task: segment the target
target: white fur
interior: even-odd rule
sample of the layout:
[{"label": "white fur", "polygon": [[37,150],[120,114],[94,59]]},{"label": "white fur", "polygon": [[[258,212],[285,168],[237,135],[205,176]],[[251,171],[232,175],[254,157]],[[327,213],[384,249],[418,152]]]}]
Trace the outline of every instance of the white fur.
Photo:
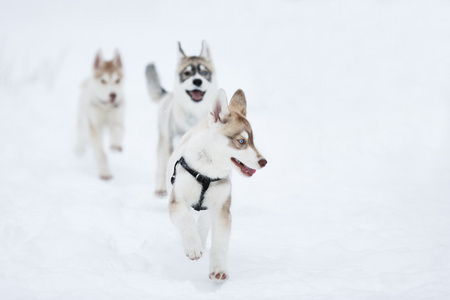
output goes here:
[{"label": "white fur", "polygon": [[[98,79],[93,75],[86,80],[82,85],[79,101],[77,121],[77,138],[75,150],[78,155],[84,154],[87,144],[91,145],[97,164],[100,178],[107,180],[113,177],[112,176],[103,147],[103,137],[105,129],[110,132],[110,145],[112,150],[118,151],[122,151],[124,103],[123,98],[123,81],[120,75],[121,71],[120,72],[104,73]],[[96,63],[103,64],[104,62],[100,52],[96,55],[96,62],[94,65],[94,72],[100,68]],[[113,62],[117,65],[117,71],[121,70],[121,63],[119,54],[116,52]],[[111,93],[116,95],[114,102],[111,102]]]},{"label": "white fur", "polygon": [[[184,157],[189,166],[203,175],[213,178],[219,178],[223,180],[212,182],[205,195],[204,205],[209,209],[201,212],[197,224],[191,212],[191,206],[198,202],[202,187],[191,174],[186,171],[182,166],[178,165],[170,200],[170,211],[171,219],[181,234],[186,256],[192,260],[198,260],[203,254],[210,225],[212,230],[212,243],[210,255],[210,264],[209,273],[211,279],[220,281],[228,279],[227,257],[229,238],[231,227],[231,215],[229,209],[231,202],[231,186],[230,175],[234,165],[231,161],[231,156],[250,164],[257,169],[261,168],[257,161],[264,158],[254,149],[237,150],[230,146],[229,138],[221,134],[222,127],[227,125],[221,122],[229,113],[225,92],[220,89],[215,98],[208,118],[196,127],[186,133],[173,153],[168,164],[167,173],[172,174],[174,165],[180,157]],[[216,105],[220,105],[220,110],[215,110]]]}]

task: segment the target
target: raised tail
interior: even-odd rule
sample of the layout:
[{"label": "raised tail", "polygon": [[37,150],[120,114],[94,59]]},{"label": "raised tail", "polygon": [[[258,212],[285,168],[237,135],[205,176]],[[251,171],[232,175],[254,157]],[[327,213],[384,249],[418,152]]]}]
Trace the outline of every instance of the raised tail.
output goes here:
[{"label": "raised tail", "polygon": [[166,90],[161,86],[160,80],[154,64],[150,63],[151,64],[148,64],[146,68],[147,88],[149,93],[151,97],[154,102],[158,102],[163,96],[167,94]]}]

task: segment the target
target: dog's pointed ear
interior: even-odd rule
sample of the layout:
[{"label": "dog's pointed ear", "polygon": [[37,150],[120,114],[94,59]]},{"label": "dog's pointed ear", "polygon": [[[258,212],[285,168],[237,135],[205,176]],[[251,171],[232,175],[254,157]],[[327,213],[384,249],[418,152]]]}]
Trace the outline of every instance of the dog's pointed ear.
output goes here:
[{"label": "dog's pointed ear", "polygon": [[183,50],[181,46],[181,44],[178,40],[178,60],[182,60],[182,59],[187,57]]},{"label": "dog's pointed ear", "polygon": [[229,109],[234,111],[245,116],[246,116],[246,111],[247,107],[246,98],[244,92],[240,89],[238,89],[232,97],[230,101]]},{"label": "dog's pointed ear", "polygon": [[213,123],[222,123],[222,124],[226,123],[226,119],[225,121],[226,116],[230,113],[228,108],[227,97],[225,92],[223,89],[219,89],[217,93],[216,93],[212,102],[212,105],[210,109],[210,121]]},{"label": "dog's pointed ear", "polygon": [[211,56],[209,47],[206,41],[204,39],[202,42],[202,49],[200,54],[200,58],[201,57],[208,61],[211,61]]},{"label": "dog's pointed ear", "polygon": [[116,48],[115,53],[113,61],[117,67],[122,68],[122,62],[121,57],[117,49]]},{"label": "dog's pointed ear", "polygon": [[95,68],[93,69],[99,69],[100,67],[103,63],[103,59],[101,50],[98,50],[96,54],[93,67]]}]

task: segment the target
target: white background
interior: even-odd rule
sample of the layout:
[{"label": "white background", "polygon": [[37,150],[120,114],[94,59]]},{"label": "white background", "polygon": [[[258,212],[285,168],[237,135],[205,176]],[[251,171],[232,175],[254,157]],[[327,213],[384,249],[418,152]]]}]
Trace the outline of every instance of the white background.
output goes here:
[{"label": "white background", "polygon": [[[378,299],[447,299],[450,295],[450,223],[450,1],[416,1],[308,1],[10,1],[0,0],[0,299]],[[184,258],[181,241],[167,213],[167,200],[153,197],[156,141],[156,107],[146,93],[144,72],[147,62],[155,62],[166,90],[173,89],[177,41],[181,41],[187,55],[199,55],[203,38],[209,42],[220,85],[229,96],[240,87],[247,93],[248,113],[258,147],[268,160],[268,166],[249,179],[233,175],[233,224],[229,255],[230,279],[221,286],[208,280],[208,253],[196,263]],[[99,181],[91,152],[80,160],[73,155],[76,106],[80,83],[90,74],[95,52],[100,48],[108,59],[119,48],[125,68],[126,134],[123,154],[108,153],[114,180],[107,182]]]}]

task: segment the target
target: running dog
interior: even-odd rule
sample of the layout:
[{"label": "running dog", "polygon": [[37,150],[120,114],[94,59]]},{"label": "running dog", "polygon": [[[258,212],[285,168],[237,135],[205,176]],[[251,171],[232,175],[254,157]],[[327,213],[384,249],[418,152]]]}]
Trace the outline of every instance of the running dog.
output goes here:
[{"label": "running dog", "polygon": [[[267,160],[261,155],[254,145],[252,128],[246,117],[247,108],[245,95],[242,90],[237,90],[228,106],[225,92],[221,89],[214,98],[209,116],[205,121],[186,133],[173,153],[169,161],[167,172],[174,172],[171,181],[173,186],[170,196],[169,210],[172,221],[181,234],[186,256],[192,260],[198,260],[203,255],[209,230],[212,226],[212,243],[210,254],[209,278],[216,281],[223,281],[229,278],[227,266],[227,256],[231,222],[230,208],[231,204],[231,187],[230,174],[233,169],[247,177],[251,177],[258,169],[262,168],[267,164]],[[191,207],[198,211],[202,211],[199,215],[197,223],[190,211]]]},{"label": "running dog", "polygon": [[160,83],[160,80],[154,64],[150,64],[146,67],[147,87],[150,95],[153,101],[159,103],[158,113],[159,137],[158,141],[157,154],[156,183],[155,194],[161,196],[166,195],[166,169],[168,160],[177,142],[187,131],[195,126],[199,123],[207,116],[210,105],[210,98],[218,89],[216,81],[216,77],[208,45],[204,40],[201,52],[199,56],[187,56],[181,47],[181,43],[178,43],[178,65],[176,71],[174,88],[172,93],[167,93]]},{"label": "running dog", "polygon": [[108,180],[112,178],[103,146],[102,142],[104,128],[110,131],[110,146],[113,151],[121,152],[123,148],[122,144],[123,130],[124,98],[123,100],[123,76],[122,59],[116,50],[114,58],[110,61],[104,61],[99,50],[95,57],[92,76],[83,82],[81,94],[79,100],[79,105],[77,123],[77,139],[75,151],[79,155],[84,154],[87,144],[91,144],[97,164],[100,178],[104,180]]}]

